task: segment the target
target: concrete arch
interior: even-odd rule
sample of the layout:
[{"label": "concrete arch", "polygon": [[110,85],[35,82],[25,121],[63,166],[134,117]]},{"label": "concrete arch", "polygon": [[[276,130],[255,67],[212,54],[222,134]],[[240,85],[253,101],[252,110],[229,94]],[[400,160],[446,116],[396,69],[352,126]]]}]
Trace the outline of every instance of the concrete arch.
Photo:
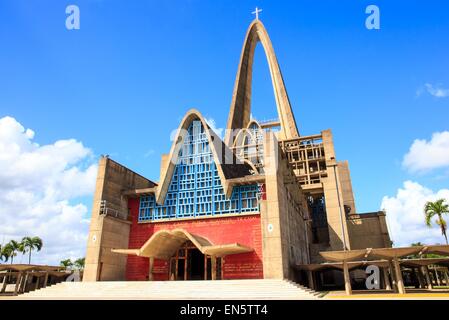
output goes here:
[{"label": "concrete arch", "polygon": [[255,124],[258,128],[259,129],[261,130],[262,129],[258,121],[254,119],[250,120],[247,126],[247,130],[248,129],[252,126],[251,125]]},{"label": "concrete arch", "polygon": [[250,160],[242,158],[242,152],[244,152],[245,146],[247,149],[246,139],[249,138],[250,140],[250,145],[254,145],[251,147],[254,147],[257,140],[257,136],[251,131],[250,127],[252,124],[256,124],[260,130],[261,129],[260,125],[255,120],[251,120],[247,127],[240,130],[236,136],[233,144],[234,152],[238,158],[239,157],[241,161],[248,164],[254,172],[261,173],[256,167]]},{"label": "concrete arch", "polygon": [[288,139],[298,137],[299,135],[294,116],[292,112],[290,103],[281,72],[271,41],[265,28],[260,20],[254,20],[249,27],[247,32],[242,50],[237,74],[234,87],[230,111],[227,124],[225,143],[230,147],[235,139],[232,133],[235,129],[246,128],[250,121],[251,107],[252,70],[255,50],[257,43],[260,41],[264,49],[269,66],[280,124],[281,124],[280,139]]},{"label": "concrete arch", "polygon": [[239,131],[235,137],[234,142],[233,140],[232,146],[235,147],[243,146],[244,144],[244,140],[246,137],[250,137],[253,140],[255,140],[255,138],[253,134],[248,128],[244,128]]},{"label": "concrete arch", "polygon": [[[229,197],[232,192],[232,186],[227,180],[233,178],[232,173],[236,172],[236,166],[244,166],[250,169],[250,167],[238,160],[230,149],[226,146],[225,146],[220,138],[209,126],[200,112],[195,109],[190,109],[183,118],[178,129],[169,154],[168,156],[164,156],[161,166],[161,171],[160,180],[155,195],[157,204],[161,204],[164,202],[167,191],[170,184],[178,157],[179,151],[182,145],[186,131],[193,120],[199,120],[202,124],[205,130],[217,169],[225,194]],[[248,169],[246,173],[250,174]]]}]

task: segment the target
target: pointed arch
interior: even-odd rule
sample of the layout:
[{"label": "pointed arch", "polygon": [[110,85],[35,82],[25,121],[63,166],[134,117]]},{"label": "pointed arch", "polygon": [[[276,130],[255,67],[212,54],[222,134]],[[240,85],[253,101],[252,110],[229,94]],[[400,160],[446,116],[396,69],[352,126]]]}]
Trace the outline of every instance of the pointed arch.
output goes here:
[{"label": "pointed arch", "polygon": [[252,167],[244,162],[238,160],[233,151],[224,144],[220,138],[209,126],[199,111],[191,108],[186,114],[182,120],[175,137],[169,155],[163,163],[161,169],[160,181],[155,193],[156,202],[159,204],[163,203],[173,175],[178,158],[180,149],[184,141],[186,132],[192,121],[199,120],[204,128],[204,132],[208,140],[209,144],[225,194],[229,197],[232,192],[232,184],[227,180],[240,176],[251,175],[251,171]]},{"label": "pointed arch", "polygon": [[261,166],[260,169],[256,169],[258,165],[262,165],[263,161],[263,130],[260,125],[256,120],[252,119],[248,124],[246,128],[240,129],[234,139],[232,146],[235,154],[238,158],[246,163],[250,164],[254,172],[262,173],[263,170]]},{"label": "pointed arch", "polygon": [[257,120],[253,119],[251,119],[248,124],[247,127],[249,130],[251,127],[255,127],[254,126],[261,130],[262,130],[261,126]]},{"label": "pointed arch", "polygon": [[251,98],[252,72],[255,48],[258,42],[261,42],[268,62],[280,124],[281,124],[280,139],[286,139],[298,137],[299,135],[294,116],[292,112],[290,102],[287,94],[282,75],[271,41],[265,28],[260,20],[254,20],[249,27],[245,39],[241,54],[240,61],[236,78],[234,88],[230,111],[227,124],[225,142],[228,146],[232,146],[234,140],[233,131],[236,129],[246,128],[250,121],[251,107]]}]

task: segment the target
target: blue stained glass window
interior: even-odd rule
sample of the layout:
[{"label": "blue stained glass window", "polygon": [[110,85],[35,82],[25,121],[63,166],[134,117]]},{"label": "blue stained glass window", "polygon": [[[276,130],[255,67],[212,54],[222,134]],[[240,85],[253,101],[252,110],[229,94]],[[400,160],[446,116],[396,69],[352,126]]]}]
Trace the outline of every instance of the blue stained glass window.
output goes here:
[{"label": "blue stained glass window", "polygon": [[227,198],[223,189],[204,128],[201,122],[197,120],[192,122],[188,129],[188,133],[183,142],[168,191],[163,205],[158,205],[155,201],[155,196],[151,194],[140,198],[139,221],[152,221],[161,219],[172,218],[197,217],[230,214],[235,214],[259,211],[258,200],[259,188],[257,184],[251,185],[237,186],[233,188],[231,197]]}]

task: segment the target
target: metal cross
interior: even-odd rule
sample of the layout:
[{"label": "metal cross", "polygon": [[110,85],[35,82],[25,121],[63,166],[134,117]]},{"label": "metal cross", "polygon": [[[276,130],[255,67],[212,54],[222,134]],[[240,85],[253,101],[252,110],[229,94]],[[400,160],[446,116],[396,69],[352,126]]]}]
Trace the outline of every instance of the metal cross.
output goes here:
[{"label": "metal cross", "polygon": [[255,9],[256,10],[251,13],[256,15],[256,20],[259,20],[259,13],[263,11],[263,10],[258,8],[257,6]]}]

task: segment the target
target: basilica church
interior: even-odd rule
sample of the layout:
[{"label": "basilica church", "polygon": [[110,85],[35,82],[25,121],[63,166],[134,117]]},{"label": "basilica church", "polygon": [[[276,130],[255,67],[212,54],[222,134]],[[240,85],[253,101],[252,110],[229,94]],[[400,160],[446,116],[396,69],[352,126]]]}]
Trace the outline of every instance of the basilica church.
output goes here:
[{"label": "basilica church", "polygon": [[[355,203],[348,162],[337,159],[331,130],[327,129],[312,135],[300,135],[277,59],[268,32],[257,17],[249,26],[244,41],[234,87],[225,134],[223,138],[213,131],[199,110],[191,109],[184,115],[168,153],[161,156],[159,177],[155,179],[146,178],[106,156],[100,157],[87,248],[86,263],[83,281],[160,281],[250,279],[287,279],[300,282],[308,278],[304,273],[304,266],[321,263],[323,259],[319,252],[392,247],[384,212],[358,213]],[[251,117],[251,94],[252,72],[255,49],[260,41],[267,59],[274,92],[278,118],[270,121],[259,121]],[[334,275],[322,274],[322,281],[336,281]]]}]

